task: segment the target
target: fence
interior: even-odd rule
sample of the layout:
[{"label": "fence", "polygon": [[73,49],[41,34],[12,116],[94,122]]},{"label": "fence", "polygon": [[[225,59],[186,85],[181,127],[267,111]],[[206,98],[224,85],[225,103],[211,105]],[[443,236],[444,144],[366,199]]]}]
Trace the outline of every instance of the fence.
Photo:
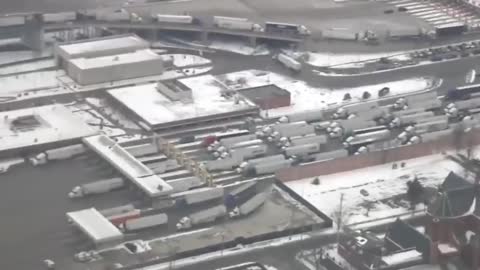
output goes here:
[{"label": "fence", "polygon": [[325,161],[316,162],[304,165],[282,169],[276,172],[276,178],[283,182],[312,177],[331,174],[394,162],[440,153],[444,151],[456,149],[461,149],[480,144],[480,130],[476,129],[469,132],[460,134],[454,133],[441,137],[434,141],[424,142],[417,144],[409,145],[373,152]]}]

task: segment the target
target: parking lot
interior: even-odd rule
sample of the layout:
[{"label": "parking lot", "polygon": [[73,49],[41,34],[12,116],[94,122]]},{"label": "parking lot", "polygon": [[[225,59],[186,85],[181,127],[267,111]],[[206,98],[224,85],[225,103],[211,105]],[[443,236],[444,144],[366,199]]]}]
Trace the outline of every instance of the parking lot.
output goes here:
[{"label": "parking lot", "polygon": [[480,25],[480,17],[477,11],[472,7],[466,4],[452,1],[436,1],[434,0],[430,1],[408,0],[393,0],[388,2],[395,7],[395,9],[391,9],[389,13],[400,12],[404,12],[424,21],[433,27],[442,26],[454,23],[463,23],[467,25],[471,28],[478,28]]}]

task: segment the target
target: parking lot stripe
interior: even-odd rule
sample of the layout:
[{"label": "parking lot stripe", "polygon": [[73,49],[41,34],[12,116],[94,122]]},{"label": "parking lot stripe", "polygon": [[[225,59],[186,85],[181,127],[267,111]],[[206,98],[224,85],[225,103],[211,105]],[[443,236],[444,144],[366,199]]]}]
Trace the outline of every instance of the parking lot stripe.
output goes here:
[{"label": "parking lot stripe", "polygon": [[438,25],[446,24],[454,22],[458,22],[458,20],[456,19],[451,18],[451,19],[437,21],[430,23],[433,24],[435,26],[440,26]]},{"label": "parking lot stripe", "polygon": [[431,7],[424,7],[426,8],[412,10],[410,9],[407,10],[407,13],[413,14],[413,15],[428,11],[431,11],[435,9]]},{"label": "parking lot stripe", "polygon": [[419,18],[426,19],[434,18],[442,16],[445,16],[445,13],[441,13],[437,12],[435,13],[426,15],[418,16]]},{"label": "parking lot stripe", "polygon": [[413,3],[397,4],[395,5],[398,7],[405,7],[409,8],[407,7],[417,5],[419,4],[417,2],[413,2]]},{"label": "parking lot stripe", "polygon": [[427,15],[432,14],[437,12],[437,10],[429,10],[431,11],[427,11],[418,13],[413,13],[411,14],[418,17]]},{"label": "parking lot stripe", "polygon": [[448,19],[449,19],[453,18],[447,15],[446,15],[442,17],[433,18],[425,20],[430,23],[437,22],[435,21],[440,21]]},{"label": "parking lot stripe", "polygon": [[423,4],[419,4],[417,5],[406,7],[409,9],[418,9],[427,7],[427,5]]},{"label": "parking lot stripe", "polygon": [[414,2],[410,0],[398,0],[396,1],[389,2],[392,4],[397,4],[409,2]]}]

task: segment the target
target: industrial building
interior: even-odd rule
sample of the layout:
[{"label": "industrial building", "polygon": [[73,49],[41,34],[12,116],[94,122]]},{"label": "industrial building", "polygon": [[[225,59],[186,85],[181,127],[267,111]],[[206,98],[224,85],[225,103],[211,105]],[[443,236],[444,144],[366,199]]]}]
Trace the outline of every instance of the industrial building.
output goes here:
[{"label": "industrial building", "polygon": [[239,93],[245,97],[253,102],[263,110],[290,106],[291,102],[291,96],[290,92],[277,86],[273,84],[267,85],[245,89],[239,91]]},{"label": "industrial building", "polygon": [[[175,94],[168,85],[163,84],[153,83],[126,87],[109,90],[107,93],[113,98],[113,100],[135,116],[140,122],[144,123],[144,128],[155,130],[184,126],[194,124],[198,124],[243,116],[258,114],[258,108],[254,103],[247,99],[239,100],[234,97],[222,96],[221,90],[216,87],[198,87],[197,78],[190,78],[181,80],[174,85],[183,85],[182,87],[184,94]],[[214,77],[209,75],[213,83],[218,83]],[[185,107],[185,101],[190,102],[190,94],[192,103]],[[189,87],[190,91],[186,91],[185,87]],[[171,89],[166,91],[167,87]]]},{"label": "industrial building", "polygon": [[98,133],[74,115],[65,106],[57,104],[10,111],[0,113],[0,119],[3,119],[0,123],[0,156],[6,156],[20,153],[23,151],[42,150],[54,147],[58,147],[80,142],[81,137],[90,136]]},{"label": "industrial building", "polygon": [[58,45],[55,49],[55,57],[57,65],[65,70],[68,76],[81,85],[88,85],[144,77],[163,73],[163,58],[148,48],[149,43],[134,35],[127,35],[125,36],[116,36],[105,38],[82,41]]}]

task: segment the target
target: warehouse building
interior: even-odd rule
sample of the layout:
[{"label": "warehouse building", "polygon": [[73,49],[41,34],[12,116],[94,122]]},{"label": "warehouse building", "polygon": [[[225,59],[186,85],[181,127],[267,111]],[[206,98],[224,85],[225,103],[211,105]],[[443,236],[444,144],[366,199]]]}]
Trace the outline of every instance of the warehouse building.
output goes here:
[{"label": "warehouse building", "polygon": [[277,86],[273,84],[269,84],[271,85],[267,85],[256,87],[240,90],[239,93],[251,101],[264,110],[290,106],[291,102],[291,96],[290,92]]},{"label": "warehouse building", "polygon": [[86,85],[137,78],[161,74],[163,71],[163,58],[152,51],[148,49],[144,49],[129,53],[107,56],[91,58],[79,58],[70,60],[67,69],[67,74],[79,84]]},{"label": "warehouse building", "polygon": [[67,75],[80,85],[87,85],[124,80],[162,74],[164,69],[163,58],[151,50],[149,50],[149,43],[134,35],[122,35],[104,38],[94,39],[63,44],[56,46],[55,51],[55,58],[58,66],[66,71]]},{"label": "warehouse building", "polygon": [[121,54],[135,52],[135,51],[149,48],[149,43],[135,35],[130,34],[126,35],[122,35],[105,37],[71,42],[58,44],[55,48],[54,55],[58,66],[66,69],[69,60],[77,58],[91,58]]}]

